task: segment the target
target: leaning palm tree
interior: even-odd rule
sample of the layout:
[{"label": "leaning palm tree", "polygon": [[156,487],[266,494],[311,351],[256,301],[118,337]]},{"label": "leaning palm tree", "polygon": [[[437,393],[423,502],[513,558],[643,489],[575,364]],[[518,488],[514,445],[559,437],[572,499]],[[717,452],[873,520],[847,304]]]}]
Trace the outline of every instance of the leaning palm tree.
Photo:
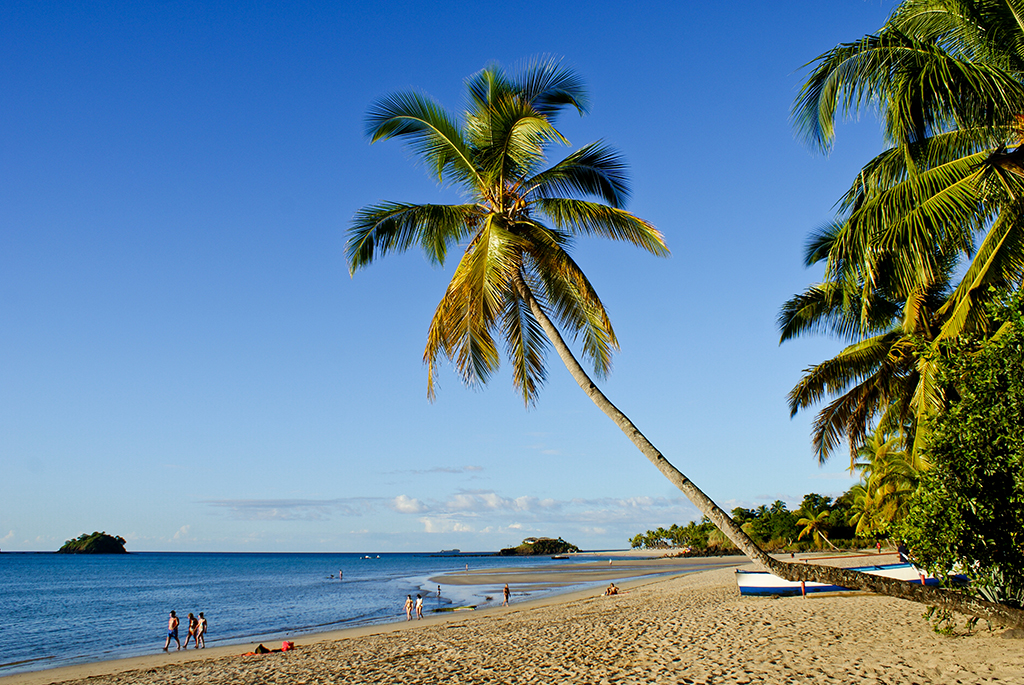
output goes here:
[{"label": "leaning palm tree", "polygon": [[826,533],[828,521],[831,511],[826,509],[816,513],[810,512],[804,513],[802,517],[798,519],[797,525],[803,527],[798,536],[798,540],[808,536],[819,550],[822,546],[822,542],[828,543],[835,550],[835,546],[827,539]]},{"label": "leaning palm tree", "polygon": [[594,288],[567,251],[575,237],[594,236],[627,241],[658,256],[669,254],[661,234],[649,223],[622,209],[629,193],[622,159],[601,141],[584,146],[546,169],[548,148],[567,142],[554,126],[555,117],[564,107],[586,112],[587,100],[580,78],[554,60],[530,63],[519,75],[511,76],[494,65],[467,79],[468,107],[461,122],[425,95],[407,92],[386,96],[371,107],[366,123],[371,142],[392,138],[405,139],[439,181],[460,186],[466,199],[462,204],[444,205],[385,202],[365,207],[355,214],[346,249],[352,274],[386,254],[419,246],[433,262],[443,265],[452,246],[463,245],[460,260],[430,324],[424,356],[428,371],[428,396],[432,397],[439,356],[449,359],[467,384],[483,384],[500,365],[499,339],[513,368],[512,379],[527,405],[534,402],[546,375],[545,352],[550,343],[579,385],[643,453],[742,552],[782,577],[876,590],[987,617],[997,621],[1024,625],[1024,613],[970,599],[959,599],[940,591],[840,569],[783,563],[767,555],[722,510],[653,446],[627,417],[604,396],[571,351],[556,323],[581,344],[583,355],[599,377],[609,371],[611,354],[618,345],[607,313]]}]

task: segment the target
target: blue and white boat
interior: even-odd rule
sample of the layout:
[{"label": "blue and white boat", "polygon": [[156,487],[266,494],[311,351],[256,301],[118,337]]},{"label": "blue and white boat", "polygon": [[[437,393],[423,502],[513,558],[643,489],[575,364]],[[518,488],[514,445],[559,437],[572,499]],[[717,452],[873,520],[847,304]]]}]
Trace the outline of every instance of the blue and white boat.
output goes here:
[{"label": "blue and white boat", "polygon": [[[756,571],[736,570],[735,572],[741,595],[768,596],[788,596],[799,595],[803,593],[849,591],[845,587],[810,581],[805,582],[803,589],[800,581],[788,581],[766,571]],[[937,584],[938,580],[909,563],[899,563],[897,564],[875,565],[856,567],[848,569],[869,574],[931,585]]]}]

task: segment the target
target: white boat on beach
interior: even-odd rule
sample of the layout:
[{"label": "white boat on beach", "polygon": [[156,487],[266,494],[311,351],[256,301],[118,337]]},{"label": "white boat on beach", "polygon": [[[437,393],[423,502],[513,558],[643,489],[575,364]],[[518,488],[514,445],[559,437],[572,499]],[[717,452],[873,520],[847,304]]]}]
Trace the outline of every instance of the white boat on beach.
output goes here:
[{"label": "white boat on beach", "polygon": [[[754,571],[736,570],[735,574],[741,595],[768,596],[774,595],[783,596],[799,595],[803,593],[847,591],[850,589],[840,586],[808,581],[802,585],[800,581],[788,581],[766,571]],[[896,563],[898,564],[874,565],[849,568],[868,574],[931,585],[937,584],[938,580],[909,563]]]}]

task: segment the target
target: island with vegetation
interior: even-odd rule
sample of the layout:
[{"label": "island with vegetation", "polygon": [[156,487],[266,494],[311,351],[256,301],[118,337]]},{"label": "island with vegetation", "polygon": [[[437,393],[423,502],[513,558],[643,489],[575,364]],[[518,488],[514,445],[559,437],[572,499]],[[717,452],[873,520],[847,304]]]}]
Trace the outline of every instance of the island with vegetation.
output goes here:
[{"label": "island with vegetation", "polygon": [[521,544],[515,547],[502,549],[498,554],[502,556],[554,555],[559,554],[575,553],[580,551],[578,547],[560,538],[555,539],[544,537],[531,537],[525,539]]},{"label": "island with vegetation", "polygon": [[128,552],[125,548],[126,540],[119,536],[112,536],[102,532],[95,532],[91,534],[81,534],[78,538],[66,541],[57,553],[88,554],[123,554]]}]

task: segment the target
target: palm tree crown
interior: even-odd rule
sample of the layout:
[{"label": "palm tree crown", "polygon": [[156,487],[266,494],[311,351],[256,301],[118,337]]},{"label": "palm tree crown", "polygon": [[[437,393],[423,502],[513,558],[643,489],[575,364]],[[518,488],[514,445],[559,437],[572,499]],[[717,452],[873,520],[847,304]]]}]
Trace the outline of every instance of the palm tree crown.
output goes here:
[{"label": "palm tree crown", "polygon": [[527,405],[534,402],[546,375],[547,339],[528,303],[531,296],[576,339],[581,339],[583,354],[600,377],[608,372],[617,340],[608,315],[593,286],[568,252],[576,236],[596,236],[627,241],[656,255],[669,254],[659,230],[622,208],[629,195],[625,163],[615,151],[600,141],[586,145],[545,169],[549,147],[569,144],[553,125],[558,112],[571,107],[584,114],[588,106],[586,91],[577,75],[554,60],[536,60],[512,77],[495,64],[466,79],[468,106],[460,121],[427,96],[405,91],[384,97],[370,107],[365,128],[371,141],[402,137],[440,182],[461,187],[466,203],[443,205],[384,202],[361,208],[354,217],[346,249],[351,273],[392,251],[404,251],[418,244],[432,262],[443,266],[453,245],[464,245],[461,258],[430,325],[424,359],[428,367],[428,396],[433,397],[439,354],[451,360],[466,384],[483,384],[500,365],[499,339],[513,367],[513,381]]}]

